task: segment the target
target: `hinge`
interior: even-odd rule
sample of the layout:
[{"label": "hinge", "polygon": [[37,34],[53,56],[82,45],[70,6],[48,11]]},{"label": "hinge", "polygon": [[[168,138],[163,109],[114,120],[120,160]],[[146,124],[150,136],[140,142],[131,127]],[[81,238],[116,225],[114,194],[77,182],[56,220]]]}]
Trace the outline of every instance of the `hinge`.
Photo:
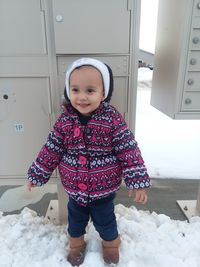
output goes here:
[{"label": "hinge", "polygon": [[128,0],[128,4],[127,9],[129,10],[133,10],[134,6],[134,1],[136,0]]}]

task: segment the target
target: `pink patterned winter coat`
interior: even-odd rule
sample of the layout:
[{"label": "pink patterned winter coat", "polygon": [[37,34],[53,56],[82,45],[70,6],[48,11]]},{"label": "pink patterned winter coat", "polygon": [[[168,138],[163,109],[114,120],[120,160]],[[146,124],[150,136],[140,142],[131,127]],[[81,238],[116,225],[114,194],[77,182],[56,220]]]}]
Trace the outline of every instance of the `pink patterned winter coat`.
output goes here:
[{"label": "pink patterned winter coat", "polygon": [[126,186],[130,189],[146,188],[150,186],[150,181],[139,149],[132,133],[128,128],[123,118],[117,110],[106,102],[102,102],[98,109],[95,111],[86,125],[82,125],[77,114],[70,104],[66,105],[64,110],[56,122],[53,129],[49,135],[46,143],[42,148],[36,160],[29,169],[28,174],[28,179],[34,184],[39,186],[45,184],[49,179],[54,169],[58,166],[61,180],[64,187],[68,194],[81,205],[85,205],[94,200],[108,196],[119,189],[123,176]]}]

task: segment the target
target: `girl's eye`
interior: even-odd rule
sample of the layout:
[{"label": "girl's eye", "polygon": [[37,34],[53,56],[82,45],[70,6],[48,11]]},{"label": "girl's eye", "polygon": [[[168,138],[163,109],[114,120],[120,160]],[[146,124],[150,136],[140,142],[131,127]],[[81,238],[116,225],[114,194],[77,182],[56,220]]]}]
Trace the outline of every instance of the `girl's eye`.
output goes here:
[{"label": "girl's eye", "polygon": [[76,88],[71,88],[71,91],[75,93],[79,92],[78,91],[78,89]]},{"label": "girl's eye", "polygon": [[90,93],[90,94],[96,91],[93,89],[88,89],[88,93]]}]

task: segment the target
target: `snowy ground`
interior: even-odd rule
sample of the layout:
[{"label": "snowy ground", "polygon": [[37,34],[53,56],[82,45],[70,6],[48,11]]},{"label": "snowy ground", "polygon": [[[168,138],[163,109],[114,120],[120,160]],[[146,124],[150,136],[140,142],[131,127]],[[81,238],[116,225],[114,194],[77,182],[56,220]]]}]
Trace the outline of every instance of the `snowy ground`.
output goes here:
[{"label": "snowy ground", "polygon": [[138,91],[137,102],[136,125],[136,137],[150,175],[151,177],[158,178],[198,179],[200,179],[200,137],[200,120],[174,120],[165,115],[150,105],[150,100],[152,80],[152,71],[147,68],[140,68],[138,76]]},{"label": "snowy ground", "polygon": [[[121,205],[117,205],[116,208],[117,221],[122,241],[120,251],[120,261],[117,267],[200,267],[200,217],[194,217],[190,223],[179,221],[174,221],[162,214],[158,215],[155,213],[151,213],[137,210],[133,207],[127,208]],[[70,267],[71,265],[65,260],[68,252],[68,238],[65,234],[65,226],[56,226],[50,223],[42,217],[39,217],[32,211],[26,208],[18,215],[0,216],[0,227],[1,231],[0,238],[0,267]],[[87,252],[83,267],[102,267],[107,266],[103,261],[101,251],[101,242],[91,223],[86,234],[87,248]]]}]

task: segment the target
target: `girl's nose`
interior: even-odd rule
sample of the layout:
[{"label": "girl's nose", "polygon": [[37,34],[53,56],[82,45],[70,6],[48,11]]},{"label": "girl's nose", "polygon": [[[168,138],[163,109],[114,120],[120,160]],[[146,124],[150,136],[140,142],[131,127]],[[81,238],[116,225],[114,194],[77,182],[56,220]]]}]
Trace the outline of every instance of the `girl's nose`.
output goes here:
[{"label": "girl's nose", "polygon": [[86,100],[87,99],[87,95],[84,93],[80,93],[79,95],[79,99],[82,100]]}]

